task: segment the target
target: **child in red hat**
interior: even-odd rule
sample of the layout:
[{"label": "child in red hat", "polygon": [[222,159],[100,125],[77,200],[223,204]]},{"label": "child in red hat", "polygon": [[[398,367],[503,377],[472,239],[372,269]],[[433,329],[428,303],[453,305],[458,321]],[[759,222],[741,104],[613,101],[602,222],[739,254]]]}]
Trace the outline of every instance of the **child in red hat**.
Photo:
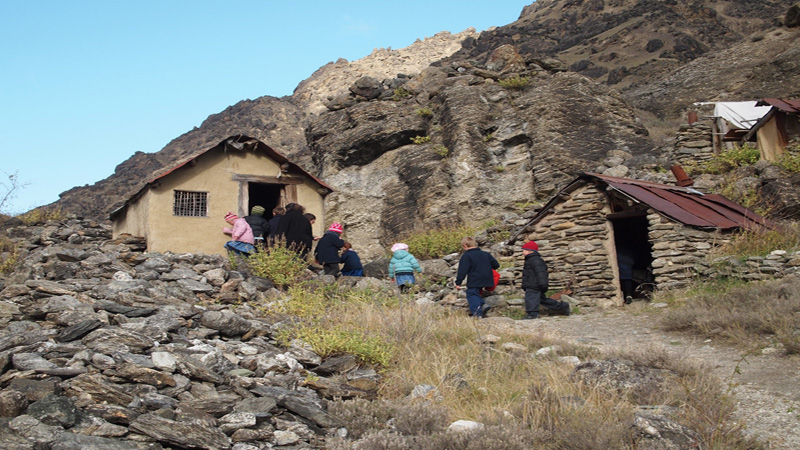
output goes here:
[{"label": "child in red hat", "polygon": [[529,241],[521,246],[525,260],[522,275],[522,287],[525,292],[525,301],[526,315],[524,319],[539,319],[540,304],[552,310],[560,311],[566,315],[570,315],[570,306],[567,302],[561,301],[557,301],[547,297],[545,293],[548,289],[549,282],[548,269],[546,263],[541,257],[538,251],[538,244],[533,241]]}]

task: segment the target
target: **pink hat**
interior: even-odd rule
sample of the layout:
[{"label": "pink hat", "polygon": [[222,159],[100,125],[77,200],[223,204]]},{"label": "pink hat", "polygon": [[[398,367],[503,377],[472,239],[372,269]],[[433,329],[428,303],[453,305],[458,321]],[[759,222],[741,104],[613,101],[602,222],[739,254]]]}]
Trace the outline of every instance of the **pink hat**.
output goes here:
[{"label": "pink hat", "polygon": [[231,212],[228,212],[225,216],[225,221],[228,222],[232,222],[238,219],[238,216],[235,214]]},{"label": "pink hat", "polygon": [[407,244],[403,243],[396,243],[391,247],[391,251],[394,252],[400,250],[408,250],[409,246]]},{"label": "pink hat", "polygon": [[335,222],[331,224],[328,230],[328,231],[332,231],[341,234],[343,231],[343,226],[339,223]]},{"label": "pink hat", "polygon": [[538,251],[538,247],[539,248],[537,243],[533,241],[527,241],[522,247],[523,250]]}]

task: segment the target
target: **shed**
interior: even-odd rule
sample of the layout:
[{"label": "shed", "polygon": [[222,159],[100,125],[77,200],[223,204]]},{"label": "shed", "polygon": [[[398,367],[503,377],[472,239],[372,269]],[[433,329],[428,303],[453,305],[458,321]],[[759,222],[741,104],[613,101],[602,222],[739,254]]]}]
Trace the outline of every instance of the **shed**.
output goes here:
[{"label": "shed", "polygon": [[785,148],[793,141],[800,142],[800,100],[787,100],[775,98],[766,98],[757,102],[755,106],[771,106],[768,112],[755,123],[744,137],[744,141],[756,136],[762,160],[776,161],[785,152]]},{"label": "shed", "polygon": [[577,295],[602,307],[623,303],[620,285],[618,255],[622,251],[633,254],[635,279],[639,283],[647,282],[663,287],[683,286],[708,268],[707,254],[713,247],[726,241],[731,232],[772,226],[762,217],[718,194],[705,194],[693,188],[668,185],[591,173],[582,173],[549,201],[510,241],[535,240],[550,269],[551,289],[563,289],[569,284]]},{"label": "shed", "polygon": [[222,233],[225,215],[229,210],[241,216],[247,215],[253,206],[260,205],[266,209],[265,218],[270,218],[274,207],[294,202],[302,205],[318,218],[314,230],[315,234],[322,234],[324,223],[323,199],[333,189],[261,141],[244,135],[236,135],[228,138],[213,147],[199,152],[148,181],[120,207],[110,214],[115,238],[125,233],[146,238],[148,251],[226,254],[223,245],[231,236]]}]

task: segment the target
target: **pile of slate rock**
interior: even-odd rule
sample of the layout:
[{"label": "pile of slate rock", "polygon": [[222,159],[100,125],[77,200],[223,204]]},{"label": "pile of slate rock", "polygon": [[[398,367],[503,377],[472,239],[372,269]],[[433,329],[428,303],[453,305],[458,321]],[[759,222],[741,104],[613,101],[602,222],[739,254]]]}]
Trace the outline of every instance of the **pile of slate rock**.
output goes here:
[{"label": "pile of slate rock", "polygon": [[109,226],[75,217],[39,226],[6,226],[0,233],[21,246],[20,264],[14,272],[0,275],[0,445],[3,449],[106,450],[190,448],[251,450],[269,448],[323,448],[326,437],[346,434],[325,410],[328,398],[374,398],[379,375],[349,356],[323,359],[300,341],[287,348],[279,347],[271,334],[281,326],[281,316],[265,317],[248,304],[275,301],[283,295],[268,280],[230,269],[225,257],[204,255],[144,253],[143,239],[127,236],[112,241]]}]

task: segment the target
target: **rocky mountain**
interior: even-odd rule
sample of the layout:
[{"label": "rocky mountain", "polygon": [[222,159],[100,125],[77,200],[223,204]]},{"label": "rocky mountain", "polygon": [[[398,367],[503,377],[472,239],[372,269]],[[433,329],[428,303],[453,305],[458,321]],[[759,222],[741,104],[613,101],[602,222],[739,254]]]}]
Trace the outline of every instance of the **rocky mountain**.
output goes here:
[{"label": "rocky mountain", "polygon": [[101,220],[150,177],[195,152],[203,150],[238,132],[256,137],[321,177],[337,190],[328,199],[329,218],[351,224],[349,238],[376,252],[387,241],[414,228],[452,222],[475,223],[488,217],[513,214],[547,197],[579,171],[613,169],[617,175],[647,177],[645,170],[670,163],[668,153],[681,116],[694,101],[729,100],[799,96],[800,32],[794,25],[790,0],[604,0],[541,0],[525,8],[516,22],[477,34],[470,30],[457,34],[441,33],[400,50],[378,49],[360,61],[329,63],[299,85],[292,97],[246,100],[210,117],[199,127],[179,137],[155,154],[138,153],[120,165],[112,176],[95,184],[66,191],[57,203],[66,210]]}]

